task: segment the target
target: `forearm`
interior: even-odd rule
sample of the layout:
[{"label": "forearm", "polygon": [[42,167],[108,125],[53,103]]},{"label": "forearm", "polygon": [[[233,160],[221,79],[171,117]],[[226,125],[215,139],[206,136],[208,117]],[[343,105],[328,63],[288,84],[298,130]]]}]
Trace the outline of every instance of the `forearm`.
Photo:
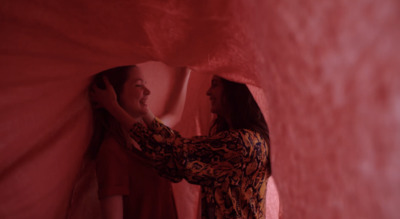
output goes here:
[{"label": "forearm", "polygon": [[182,115],[185,103],[190,74],[191,70],[185,66],[185,68],[181,68],[177,75],[175,75],[176,78],[174,84],[172,85],[172,89],[163,114],[158,117],[163,121],[163,123],[169,125],[167,126],[172,126],[176,125],[179,121]]},{"label": "forearm", "polygon": [[137,142],[140,146],[143,152],[147,154],[154,160],[164,160],[166,156],[171,156],[173,152],[177,148],[175,144],[175,140],[180,137],[178,133],[174,132],[174,131],[157,120],[152,120],[152,123],[147,125],[151,128],[147,128],[142,124],[138,123],[133,125],[130,130],[130,134],[131,138]]},{"label": "forearm", "polygon": [[[152,160],[154,165],[161,175],[175,181],[179,180],[183,178],[187,179],[190,183],[202,185],[206,185],[212,182],[217,178],[227,175],[234,170],[238,171],[242,165],[241,154],[243,150],[243,144],[239,132],[231,133],[226,132],[213,136],[199,136],[191,138],[183,138],[176,132],[154,119],[151,125],[151,130],[147,129],[141,124],[135,124],[131,130],[130,134],[133,139],[138,142],[145,156]],[[206,158],[213,158],[208,161],[204,161]],[[190,159],[196,157],[200,158],[196,160]],[[224,145],[229,145],[226,149]]]},{"label": "forearm", "polygon": [[174,182],[179,182],[183,177],[177,163],[183,163],[176,161],[175,153],[175,145],[172,143],[176,137],[173,132],[168,135],[169,129],[157,130],[161,127],[159,122],[153,120],[153,123],[149,125],[151,125],[152,129],[148,129],[142,124],[138,123],[132,126],[130,133],[131,138],[135,140],[140,146],[142,152],[144,156],[151,160],[154,166],[152,167],[156,168],[161,176],[165,177]]},{"label": "forearm", "polygon": [[172,94],[168,104],[169,112],[167,109],[167,113],[172,113],[177,115],[181,115],[182,114],[185,102],[190,75],[191,70],[187,68],[183,68],[179,74],[178,73],[177,78],[173,87]]}]

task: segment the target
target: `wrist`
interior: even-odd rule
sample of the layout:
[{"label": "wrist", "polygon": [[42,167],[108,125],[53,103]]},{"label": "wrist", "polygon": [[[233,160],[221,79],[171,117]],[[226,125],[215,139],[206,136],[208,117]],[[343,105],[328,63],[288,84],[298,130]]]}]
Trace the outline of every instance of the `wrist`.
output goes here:
[{"label": "wrist", "polygon": [[113,102],[115,103],[110,104],[105,107],[108,112],[114,116],[123,109],[122,108],[117,102]]},{"label": "wrist", "polygon": [[145,124],[149,126],[153,121],[155,118],[154,114],[149,110],[148,111],[142,118],[145,123]]}]

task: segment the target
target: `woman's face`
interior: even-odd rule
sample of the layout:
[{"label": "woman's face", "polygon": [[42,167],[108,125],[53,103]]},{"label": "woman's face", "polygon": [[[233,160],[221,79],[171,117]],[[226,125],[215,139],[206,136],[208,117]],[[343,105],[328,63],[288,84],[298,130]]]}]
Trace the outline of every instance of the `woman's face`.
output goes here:
[{"label": "woman's face", "polygon": [[207,91],[207,96],[209,96],[211,105],[211,112],[216,114],[220,116],[222,116],[226,114],[223,107],[223,86],[221,78],[217,76],[214,76],[212,79],[210,88]]},{"label": "woman's face", "polygon": [[138,117],[142,116],[147,113],[148,109],[146,101],[150,92],[145,85],[145,81],[142,73],[138,66],[131,68],[128,74],[128,80],[124,83],[122,91],[119,96],[120,104],[130,115],[134,117]]}]

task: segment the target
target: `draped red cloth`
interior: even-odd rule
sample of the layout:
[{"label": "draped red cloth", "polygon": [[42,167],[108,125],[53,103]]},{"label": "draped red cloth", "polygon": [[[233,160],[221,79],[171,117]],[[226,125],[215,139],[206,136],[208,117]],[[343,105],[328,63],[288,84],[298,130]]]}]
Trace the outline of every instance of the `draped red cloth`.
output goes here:
[{"label": "draped red cloth", "polygon": [[[3,1],[0,5],[0,91],[0,218],[98,218],[100,213],[96,202],[93,163],[83,159],[91,134],[91,110],[88,98],[88,86],[94,74],[111,67],[154,61],[163,62],[170,66],[188,66],[194,70],[189,83],[188,97],[181,122],[175,127],[185,135],[205,134],[210,121],[208,103],[205,94],[211,74],[215,74],[250,85],[267,118],[271,130],[273,174],[280,197],[281,218],[395,218],[398,214],[400,176],[398,172],[400,149],[400,79],[399,42],[400,4],[397,0],[374,1],[295,1],[291,0],[271,1],[210,1],[159,1],[155,0],[111,1],[72,0],[63,2],[40,0]],[[153,86],[153,110],[162,112],[174,79],[174,72],[160,71],[148,76]],[[195,218],[197,211],[196,188],[183,183],[175,187],[181,218]],[[272,200],[269,206],[277,206],[276,191]],[[155,69],[164,69],[151,62]]]}]

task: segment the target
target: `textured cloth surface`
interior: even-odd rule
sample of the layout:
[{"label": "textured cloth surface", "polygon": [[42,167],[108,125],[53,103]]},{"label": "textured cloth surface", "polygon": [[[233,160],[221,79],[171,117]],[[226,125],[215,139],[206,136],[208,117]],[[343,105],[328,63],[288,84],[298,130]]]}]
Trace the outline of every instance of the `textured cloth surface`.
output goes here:
[{"label": "textured cloth surface", "polygon": [[[210,74],[215,73],[227,78],[256,85],[253,89],[269,123],[272,143],[271,153],[273,174],[280,197],[282,218],[398,218],[400,174],[398,170],[400,151],[400,67],[399,42],[400,4],[398,0],[369,1],[363,0],[314,1],[274,0],[263,1],[231,0],[176,1],[172,0],[101,1],[81,0],[60,1],[40,0],[3,1],[0,5],[0,75],[0,218],[94,218],[97,213],[93,165],[83,159],[91,134],[91,112],[87,89],[93,75],[108,68],[154,60],[164,62],[172,66],[189,66],[194,70],[189,83],[188,99],[181,122],[176,127],[183,135],[206,134],[210,119],[206,93]],[[177,195],[183,194],[177,201],[179,213],[184,218],[196,218],[198,196],[184,183]],[[151,94],[157,101],[168,99],[168,81],[173,80],[173,74],[165,73],[151,81],[156,85]],[[164,104],[154,104],[154,111],[162,111]]]}]

